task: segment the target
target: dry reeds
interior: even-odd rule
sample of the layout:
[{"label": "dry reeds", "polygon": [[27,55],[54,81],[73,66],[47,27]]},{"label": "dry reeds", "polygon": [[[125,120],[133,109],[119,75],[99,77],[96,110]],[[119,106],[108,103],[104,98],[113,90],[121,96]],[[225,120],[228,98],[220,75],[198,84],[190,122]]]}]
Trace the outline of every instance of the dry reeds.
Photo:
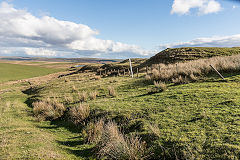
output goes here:
[{"label": "dry reeds", "polygon": [[75,107],[70,108],[69,113],[69,117],[72,122],[77,125],[77,124],[84,123],[84,119],[85,121],[89,116],[90,112],[90,108],[88,104],[85,104],[81,103],[77,106],[73,106]]},{"label": "dry reeds", "polygon": [[60,117],[64,114],[64,112],[66,109],[63,104],[56,101],[55,99],[53,100],[49,98],[47,100],[43,101],[39,101],[32,103],[33,108],[33,112],[34,114],[40,121],[45,120],[52,120],[56,119]]},{"label": "dry reeds", "polygon": [[159,80],[167,82],[168,81],[173,82],[179,84],[183,83],[187,83],[189,81],[195,81],[201,76],[206,75],[212,72],[213,72],[211,67],[209,66],[212,65],[220,72],[230,72],[239,71],[240,69],[240,55],[232,55],[234,56],[216,57],[206,59],[192,60],[194,61],[185,62],[174,64],[169,64],[167,65],[161,64],[160,70],[154,69],[153,70],[151,76],[151,80],[159,81]]}]

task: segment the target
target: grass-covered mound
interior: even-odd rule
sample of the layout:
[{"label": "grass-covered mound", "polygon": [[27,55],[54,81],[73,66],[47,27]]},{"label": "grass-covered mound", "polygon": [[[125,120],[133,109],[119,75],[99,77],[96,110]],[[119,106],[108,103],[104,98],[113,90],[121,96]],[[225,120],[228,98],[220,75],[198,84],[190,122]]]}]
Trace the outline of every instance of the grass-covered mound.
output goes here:
[{"label": "grass-covered mound", "polygon": [[149,59],[144,63],[140,66],[150,66],[154,64],[164,63],[165,64],[180,62],[199,59],[203,58],[207,58],[217,56],[228,56],[238,54],[240,54],[240,47],[228,48],[207,47],[185,47],[183,48],[169,48],[162,51]]}]

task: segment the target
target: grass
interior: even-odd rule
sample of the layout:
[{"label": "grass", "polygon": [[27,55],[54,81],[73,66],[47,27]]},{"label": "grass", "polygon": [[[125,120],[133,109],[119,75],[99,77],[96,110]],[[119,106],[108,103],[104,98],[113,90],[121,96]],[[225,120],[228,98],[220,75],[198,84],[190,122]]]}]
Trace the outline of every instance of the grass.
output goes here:
[{"label": "grass", "polygon": [[144,63],[143,63],[139,66],[150,66],[154,64],[164,63],[166,64],[180,62],[186,61],[199,59],[204,58],[208,58],[216,56],[228,56],[235,55],[240,53],[240,47],[229,48],[209,47],[185,47],[181,48],[169,48],[165,50],[162,51],[149,59]]},{"label": "grass", "polygon": [[19,80],[29,78],[46,75],[52,73],[59,71],[61,71],[60,69],[46,68],[41,67],[37,66],[31,66],[15,64],[1,63],[0,64],[0,72],[1,74],[0,79],[0,83],[10,81]]},{"label": "grass", "polygon": [[[200,81],[192,83],[177,85],[170,83],[165,84],[168,88],[163,92],[148,93],[148,87],[158,87],[146,81],[142,73],[139,78],[134,79],[127,77],[112,77],[102,78],[96,81],[93,73],[83,73],[67,76],[67,83],[64,78],[56,79],[39,85],[34,88],[37,92],[33,92],[28,95],[21,93],[17,86],[12,86],[12,90],[6,90],[8,86],[2,86],[1,91],[5,91],[3,97],[1,94],[1,102],[3,102],[5,118],[0,118],[2,125],[9,119],[11,119],[0,129],[2,150],[0,155],[8,156],[11,155],[10,159],[24,158],[27,154],[31,158],[43,158],[52,155],[63,156],[67,159],[85,159],[98,158],[96,151],[97,144],[100,140],[98,133],[103,134],[102,131],[103,122],[99,123],[99,129],[94,127],[95,121],[104,119],[105,123],[113,121],[118,125],[118,133],[121,134],[123,142],[128,145],[139,140],[146,142],[146,148],[151,151],[148,158],[161,159],[239,159],[240,151],[240,125],[239,121],[240,105],[240,72],[233,73],[223,73],[228,82],[222,82],[220,78],[213,74],[209,77],[205,77],[204,81]],[[50,93],[54,93],[51,98],[55,97],[59,103],[63,103],[67,110],[73,107],[79,107],[79,97],[78,93],[84,92],[89,93],[95,90],[98,94],[96,99],[89,98],[87,102],[90,108],[89,114],[85,124],[76,126],[66,120],[67,114],[58,119],[51,122],[36,122],[31,114],[31,104],[35,101],[48,99]],[[8,137],[1,136],[10,131],[10,136],[15,134],[16,128],[23,128],[26,126],[35,133],[33,137],[23,136],[25,132],[20,132],[16,138],[10,143]],[[117,97],[109,96],[108,86],[112,86],[117,92]],[[29,152],[21,148],[22,143],[28,143]],[[42,141],[33,141],[38,136],[47,138]],[[102,152],[101,156],[112,157],[108,153]],[[137,149],[141,150],[141,146],[136,148],[130,153],[134,153]],[[72,98],[69,100],[65,100],[66,95]],[[11,108],[16,105],[20,110]],[[15,105],[11,102],[18,100]],[[73,91],[73,85],[77,91]],[[22,84],[27,89],[26,84]],[[46,155],[41,156],[42,152]],[[83,136],[86,132],[87,136]]]},{"label": "grass", "polygon": [[[223,74],[229,82],[223,82],[216,76],[206,78],[206,82],[198,82],[180,85],[167,84],[168,89],[163,92],[149,93],[147,89],[155,86],[144,83],[144,78],[135,79],[131,79],[127,77],[114,77],[104,78],[97,81],[91,79],[91,73],[77,75],[69,76],[69,83],[73,83],[80,91],[91,91],[96,90],[99,94],[97,99],[88,101],[91,111],[90,118],[103,117],[107,119],[116,121],[127,134],[138,132],[137,133],[141,138],[147,142],[149,146],[155,146],[151,149],[157,154],[151,155],[155,158],[164,158],[175,159],[175,152],[179,159],[193,157],[207,159],[215,159],[223,156],[225,159],[232,159],[228,157],[238,157],[240,150],[239,151],[240,142],[239,117],[237,116],[240,111],[240,77],[239,73],[231,74]],[[73,97],[78,97],[77,93],[72,93],[71,85],[65,84],[64,79],[59,79],[45,86],[37,95],[43,100],[46,94],[50,91],[57,93],[57,97],[61,100],[65,93],[71,93]],[[148,123],[159,126],[160,137],[155,138],[149,135],[154,134],[148,128]],[[108,89],[109,84],[117,90],[119,96],[115,97],[109,96]],[[78,99],[73,99],[73,104],[78,103]],[[81,75],[81,81],[74,80]],[[161,151],[161,146],[166,149]],[[64,87],[64,93],[62,90]]]}]

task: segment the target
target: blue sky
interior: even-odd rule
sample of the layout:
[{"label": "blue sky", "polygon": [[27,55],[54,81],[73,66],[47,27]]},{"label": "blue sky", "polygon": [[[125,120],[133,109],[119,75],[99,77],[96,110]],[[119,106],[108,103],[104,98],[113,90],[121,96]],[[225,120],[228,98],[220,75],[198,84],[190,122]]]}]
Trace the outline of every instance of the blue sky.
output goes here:
[{"label": "blue sky", "polygon": [[[225,47],[240,46],[240,23],[239,19],[240,13],[240,3],[226,0],[127,0],[27,0],[16,0],[0,1],[1,5],[0,10],[0,16],[5,17],[12,17],[7,19],[0,19],[2,22],[6,21],[6,25],[0,25],[0,36],[5,42],[0,43],[1,55],[7,55],[65,57],[87,57],[110,58],[149,57],[168,47],[199,46],[210,46]],[[2,12],[5,10],[12,10],[12,12]],[[18,29],[20,24],[22,30]],[[13,14],[18,15],[13,18]],[[70,26],[75,26],[72,30]],[[70,22],[66,24],[61,22]]]}]

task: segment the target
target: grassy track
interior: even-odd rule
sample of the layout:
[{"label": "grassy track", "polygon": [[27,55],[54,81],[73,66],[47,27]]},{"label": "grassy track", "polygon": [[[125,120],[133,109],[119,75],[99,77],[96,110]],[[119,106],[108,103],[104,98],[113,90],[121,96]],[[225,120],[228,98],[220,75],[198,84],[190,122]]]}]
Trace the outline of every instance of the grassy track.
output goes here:
[{"label": "grassy track", "polygon": [[37,66],[31,66],[15,64],[1,63],[0,64],[0,83],[10,81],[18,80],[22,79],[29,78],[46,75],[52,73],[59,71],[60,71],[59,69],[45,68]]}]

